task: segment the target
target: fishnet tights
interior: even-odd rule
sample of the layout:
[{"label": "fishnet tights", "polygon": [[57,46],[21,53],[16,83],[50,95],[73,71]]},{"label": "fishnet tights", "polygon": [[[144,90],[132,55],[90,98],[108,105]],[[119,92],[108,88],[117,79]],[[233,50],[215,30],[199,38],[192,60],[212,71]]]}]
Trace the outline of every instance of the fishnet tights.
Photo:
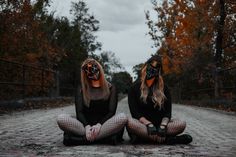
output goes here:
[{"label": "fishnet tights", "polygon": [[[154,141],[158,143],[163,143],[165,141],[165,137],[161,137],[157,135],[148,135],[147,129],[145,125],[138,121],[137,119],[129,118],[128,120],[127,129],[129,132],[141,137],[148,140]],[[186,123],[177,119],[173,119],[171,120],[170,120],[167,126],[167,135],[172,136],[178,135],[179,134],[183,132],[186,127]]]},{"label": "fishnet tights", "polygon": [[[106,121],[101,127],[100,131],[96,140],[107,137],[116,133],[123,129],[127,122],[127,117],[124,113],[120,113],[120,114],[115,115]],[[59,125],[60,129],[66,132],[70,132],[80,136],[84,136],[85,134],[85,129],[82,123],[76,119],[71,117],[72,116],[65,114],[61,114],[63,115],[59,115],[57,119],[58,127]]]}]

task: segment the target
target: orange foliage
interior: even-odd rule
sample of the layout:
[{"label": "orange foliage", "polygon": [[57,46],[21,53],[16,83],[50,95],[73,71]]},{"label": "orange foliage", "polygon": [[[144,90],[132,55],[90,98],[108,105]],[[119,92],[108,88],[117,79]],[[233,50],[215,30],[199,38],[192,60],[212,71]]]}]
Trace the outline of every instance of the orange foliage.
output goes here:
[{"label": "orange foliage", "polygon": [[[168,59],[172,66],[167,66],[166,70],[169,72],[176,72],[181,70],[181,67],[185,67],[186,64],[189,64],[190,60],[197,55],[204,55],[213,57],[214,55],[212,51],[214,43],[216,17],[218,14],[217,9],[217,4],[213,3],[209,1],[201,0],[191,2],[186,0],[178,0],[174,1],[165,1],[162,7],[157,7],[156,11],[161,14],[161,13],[165,13],[160,20],[158,20],[155,26],[164,33],[164,41],[161,45],[160,53]],[[169,2],[169,5],[165,4]],[[157,37],[152,39],[158,39]],[[233,21],[229,20],[231,22]]]},{"label": "orange foliage", "polygon": [[[41,27],[41,21],[37,18],[32,6],[29,1],[7,1],[11,5],[6,5],[2,12],[0,10],[0,19],[1,17],[0,26],[0,57],[6,60],[21,63],[28,65],[39,67],[51,68],[57,59],[60,55],[59,50],[55,45],[52,45],[47,38]],[[44,82],[42,82],[42,70],[36,69],[26,66],[25,67],[25,84],[31,86],[27,86],[27,91],[26,95],[39,95],[36,93],[42,93],[42,84],[44,85],[45,89],[54,87],[53,86],[54,77],[53,73],[44,72],[43,76]],[[6,66],[1,66],[1,72],[0,81],[20,83],[20,85],[23,81],[23,65],[9,64],[4,65]],[[12,90],[21,91],[23,87],[21,86],[10,86],[7,90]],[[4,93],[3,88],[0,92]],[[7,94],[8,92],[4,92]]]},{"label": "orange foliage", "polygon": [[[58,48],[51,44],[48,40],[45,34],[42,30],[40,24],[41,21],[37,18],[34,12],[33,7],[30,3],[30,1],[24,1],[19,4],[14,6],[13,2],[13,9],[6,8],[6,11],[0,12],[2,19],[1,23],[3,30],[3,32],[0,37],[0,43],[1,53],[1,57],[5,58],[9,60],[14,58],[14,62],[15,61],[33,64],[42,64],[46,66],[50,66],[54,63],[55,57],[59,56],[60,52]],[[42,59],[39,61],[40,57]]]}]

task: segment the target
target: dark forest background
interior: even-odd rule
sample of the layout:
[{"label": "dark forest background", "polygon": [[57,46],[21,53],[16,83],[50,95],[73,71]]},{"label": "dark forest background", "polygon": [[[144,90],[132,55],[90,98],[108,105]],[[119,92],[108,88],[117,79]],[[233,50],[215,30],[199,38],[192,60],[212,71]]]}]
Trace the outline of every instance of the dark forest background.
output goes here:
[{"label": "dark forest background", "polygon": [[[39,0],[32,2],[29,0],[0,0],[0,101],[33,97],[40,97],[71,96],[75,95],[79,88],[80,84],[80,66],[83,60],[88,57],[92,57],[98,60],[104,67],[107,79],[115,84],[118,88],[119,93],[127,93],[129,87],[133,81],[140,78],[140,70],[143,63],[134,66],[133,71],[136,75],[134,80],[129,73],[125,71],[119,60],[116,58],[115,53],[108,50],[102,50],[102,43],[98,42],[95,34],[99,29],[99,22],[94,15],[90,14],[89,8],[84,1],[72,2],[70,12],[72,18],[62,17],[56,17],[53,12],[49,12],[50,0]],[[147,33],[153,41],[153,46],[156,50],[156,54],[161,55],[163,59],[164,74],[163,75],[166,83],[170,87],[174,101],[183,103],[219,106],[230,105],[235,107],[236,94],[236,4],[234,0],[196,0],[192,1],[184,0],[168,0],[158,1],[152,0],[153,10],[145,12],[147,26],[150,30]]]}]

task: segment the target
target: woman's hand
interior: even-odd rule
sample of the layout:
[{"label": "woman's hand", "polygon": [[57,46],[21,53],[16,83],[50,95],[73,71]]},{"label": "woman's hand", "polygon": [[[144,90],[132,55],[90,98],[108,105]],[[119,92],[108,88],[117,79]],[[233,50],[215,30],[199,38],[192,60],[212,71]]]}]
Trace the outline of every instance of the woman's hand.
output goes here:
[{"label": "woman's hand", "polygon": [[86,139],[89,141],[93,141],[92,134],[92,127],[89,125],[88,124],[85,128]]},{"label": "woman's hand", "polygon": [[162,121],[159,127],[158,128],[158,133],[161,137],[165,137],[167,132],[167,126],[169,122],[169,118],[167,117],[163,117]]},{"label": "woman's hand", "polygon": [[147,125],[146,124],[148,135],[156,135],[157,134],[157,130],[155,126],[151,123]]},{"label": "woman's hand", "polygon": [[147,126],[147,125],[151,123],[151,122],[144,117],[142,117],[139,119],[139,123],[140,122],[145,125]]},{"label": "woman's hand", "polygon": [[86,135],[87,140],[92,142],[93,141],[97,138],[100,131],[101,125],[102,124],[98,123],[97,124],[92,126],[88,125],[85,127]]},{"label": "woman's hand", "polygon": [[101,128],[101,124],[99,123],[98,123],[90,128],[92,128],[92,138],[95,140],[97,138]]},{"label": "woman's hand", "polygon": [[167,127],[164,125],[160,125],[158,129],[158,135],[161,137],[165,137],[167,132]]}]

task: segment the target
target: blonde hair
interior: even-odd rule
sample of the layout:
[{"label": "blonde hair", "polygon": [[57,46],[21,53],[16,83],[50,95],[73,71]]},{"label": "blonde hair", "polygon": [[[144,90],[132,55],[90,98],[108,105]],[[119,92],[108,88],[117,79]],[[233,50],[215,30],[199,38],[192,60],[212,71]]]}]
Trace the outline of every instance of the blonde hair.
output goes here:
[{"label": "blonde hair", "polygon": [[[158,82],[154,84],[151,91],[153,92],[152,98],[153,104],[154,102],[154,107],[159,106],[160,110],[163,106],[164,102],[164,100],[166,97],[164,93],[164,82],[162,77],[159,73]],[[145,81],[146,73],[147,64],[145,64],[142,69],[141,72],[141,84],[140,88],[141,92],[141,96],[140,97],[142,101],[146,103],[147,97],[149,93],[149,88],[146,83]]]},{"label": "blonde hair", "polygon": [[98,92],[101,93],[101,97],[105,100],[109,98],[110,92],[109,88],[110,82],[109,84],[105,78],[104,71],[101,65],[95,59],[89,58],[82,63],[81,70],[81,82],[82,86],[83,98],[85,105],[89,107],[89,106],[91,99],[91,92],[90,92],[92,87],[90,85],[87,77],[85,72],[82,69],[83,66],[90,62],[94,62],[98,65],[100,72],[100,79],[99,79],[101,87],[98,89],[102,92]]}]

